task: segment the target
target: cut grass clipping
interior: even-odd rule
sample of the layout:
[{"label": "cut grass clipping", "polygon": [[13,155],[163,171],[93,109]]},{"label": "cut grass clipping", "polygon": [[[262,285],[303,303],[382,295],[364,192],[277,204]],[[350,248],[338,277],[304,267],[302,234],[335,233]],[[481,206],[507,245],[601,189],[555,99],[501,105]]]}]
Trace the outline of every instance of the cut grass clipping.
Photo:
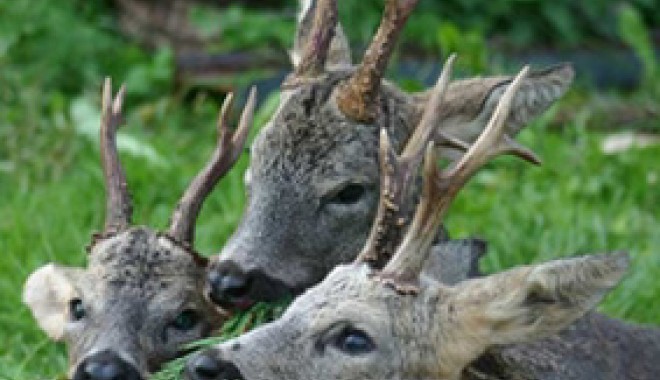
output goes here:
[{"label": "cut grass clipping", "polygon": [[287,299],[273,303],[258,303],[248,310],[236,314],[228,321],[223,325],[219,336],[211,337],[194,342],[185,346],[184,351],[191,351],[184,356],[176,359],[166,364],[163,369],[152,376],[150,380],[179,380],[183,378],[182,373],[188,358],[195,353],[201,350],[218,344],[243,334],[257,326],[277,319],[284,311],[292,299]]}]

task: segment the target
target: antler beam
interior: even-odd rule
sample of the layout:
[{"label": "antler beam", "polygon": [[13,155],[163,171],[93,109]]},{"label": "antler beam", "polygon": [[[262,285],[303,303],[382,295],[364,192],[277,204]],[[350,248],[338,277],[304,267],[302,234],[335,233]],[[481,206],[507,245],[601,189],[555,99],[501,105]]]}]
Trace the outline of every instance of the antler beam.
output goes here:
[{"label": "antler beam", "polygon": [[379,276],[401,292],[415,292],[419,274],[428,256],[435,233],[451,203],[459,191],[474,174],[490,160],[502,154],[519,154],[520,145],[511,143],[512,140],[505,135],[505,122],[509,114],[513,98],[530,69],[526,66],[520,72],[506,90],[484,131],[464,155],[458,163],[446,170],[440,170],[436,163],[436,149],[433,142],[429,142],[425,159],[424,172],[424,185],[421,200],[416,210],[411,226],[392,259],[385,267]]},{"label": "antler beam", "polygon": [[[509,138],[505,133],[505,122],[509,114],[513,99],[522,82],[528,74],[529,68],[524,67],[509,86],[497,106],[485,130],[457,163],[444,171],[437,167],[437,143],[450,144],[460,147],[463,142],[446,139],[436,142],[431,141],[432,137],[420,132],[418,138],[411,138],[410,144],[417,147],[427,144],[423,174],[424,183],[421,200],[418,205],[410,227],[393,257],[378,275],[381,280],[403,293],[413,293],[417,291],[418,277],[427,258],[437,229],[455,196],[471,177],[490,160],[502,154],[512,154],[525,158],[530,157],[531,152]],[[432,114],[441,101],[441,93],[445,91],[440,79],[431,100],[426,108],[418,129],[425,130],[430,127],[426,123],[436,123]]]},{"label": "antler beam", "polygon": [[376,116],[378,94],[389,59],[394,49],[395,43],[409,16],[419,0],[387,0],[383,16],[377,32],[364,56],[362,61],[356,72],[339,90],[337,101],[339,107],[345,115],[361,122],[372,122]]},{"label": "antler beam", "polygon": [[171,218],[169,229],[169,235],[177,241],[190,247],[194,246],[195,223],[205,199],[217,183],[231,168],[239,157],[242,151],[252,123],[256,97],[256,89],[252,87],[247,102],[240,119],[238,127],[235,131],[231,131],[228,126],[228,114],[233,102],[233,97],[230,93],[225,99],[220,112],[217,124],[219,136],[218,142],[210,160],[191,183],[178,203]]},{"label": "antler beam", "polygon": [[449,83],[455,55],[451,55],[445,64],[419,125],[415,130],[405,146],[401,155],[397,156],[390,144],[386,129],[381,130],[379,155],[381,176],[381,188],[379,205],[376,217],[368,239],[362,251],[358,256],[357,261],[368,262],[375,268],[382,268],[389,260],[400,242],[404,215],[401,214],[400,206],[408,193],[412,180],[416,176],[425,147],[433,135],[439,113],[436,111],[443,101]]},{"label": "antler beam", "polygon": [[111,80],[108,76],[104,83],[102,97],[102,110],[100,134],[100,149],[102,166],[106,185],[106,214],[104,230],[103,234],[111,234],[124,230],[130,226],[132,214],[132,206],[130,196],[127,187],[126,177],[119,159],[116,143],[116,133],[122,122],[122,107],[126,89],[123,84],[113,100],[112,95],[112,87]]}]

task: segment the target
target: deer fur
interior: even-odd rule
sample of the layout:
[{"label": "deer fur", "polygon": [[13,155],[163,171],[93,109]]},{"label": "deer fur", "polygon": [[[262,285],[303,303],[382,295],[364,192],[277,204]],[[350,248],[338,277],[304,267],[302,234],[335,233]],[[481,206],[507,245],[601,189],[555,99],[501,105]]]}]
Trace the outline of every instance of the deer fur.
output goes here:
[{"label": "deer fur", "polygon": [[[517,75],[498,103],[484,130],[472,144],[462,147],[464,153],[456,162],[441,170],[437,166],[438,150],[444,149],[431,133],[439,115],[433,110],[444,102],[452,58],[435,86],[422,118],[400,155],[392,149],[385,129],[380,132],[379,155],[383,178],[377,213],[370,236],[354,263],[337,267],[320,283],[296,299],[281,319],[194,356],[188,362],[186,372],[191,380],[331,379],[344,380],[358,379],[447,380],[493,378],[493,370],[483,373],[470,364],[478,360],[489,360],[486,351],[507,351],[500,346],[539,340],[561,332],[594,308],[607,292],[621,281],[629,265],[628,255],[622,252],[565,259],[516,268],[486,277],[465,280],[453,286],[421,274],[424,262],[429,256],[435,233],[457,193],[482,166],[501,154],[514,154],[527,159],[534,157],[532,153],[510,139],[504,126],[517,93],[529,72],[527,66]],[[537,351],[526,352],[518,350],[493,356],[506,362],[498,369],[500,374],[530,373],[528,378],[559,379],[566,375],[571,379],[605,378],[612,366],[599,367],[599,361],[628,362],[634,370],[623,374],[622,379],[654,379],[660,366],[652,355],[633,357],[627,352],[615,349],[623,344],[651,343],[643,349],[660,353],[660,331],[612,322],[602,318],[602,324],[614,327],[612,332],[600,338],[594,335],[598,329],[575,335],[594,339],[586,342],[566,341],[565,350],[556,354],[565,359],[580,351],[579,346],[607,343],[611,357],[603,358],[594,353],[583,359],[582,367],[559,366],[555,372],[540,373],[541,365],[551,366],[558,363],[533,356],[552,352],[556,345],[543,346]],[[396,213],[404,201],[397,190],[411,183],[420,164],[424,153],[423,188],[412,219],[403,237],[383,232],[401,228]],[[583,367],[594,369],[584,377]],[[595,318],[580,321],[587,326]]]},{"label": "deer fur", "polygon": [[[529,267],[521,267],[483,278],[468,280],[450,288],[427,277],[422,278],[418,296],[404,296],[374,279],[372,270],[364,264],[340,265],[321,283],[299,296],[280,319],[193,357],[188,363],[188,377],[195,380],[228,379],[262,380],[278,378],[291,380],[302,379],[380,380],[385,379],[417,380],[492,379],[655,379],[660,367],[655,357],[660,351],[660,334],[657,330],[632,326],[595,314],[588,315],[559,336],[537,342],[501,348],[500,345],[533,341],[560,331],[596,305],[603,295],[621,279],[627,266],[626,255],[616,254],[561,260]],[[364,354],[352,354],[345,349],[347,334],[354,330],[366,334],[375,347]],[[212,376],[200,377],[198,367],[209,367],[209,361],[221,371]]]},{"label": "deer fur", "polygon": [[66,267],[51,263],[38,269],[30,275],[24,286],[23,301],[30,308],[37,323],[51,339],[65,342],[68,349],[69,361],[68,377],[74,380],[132,380],[145,379],[165,362],[181,355],[185,344],[210,335],[226,318],[226,314],[204,296],[205,276],[208,262],[193,249],[194,225],[203,201],[220,178],[231,168],[243,146],[251,121],[255,97],[252,93],[239,127],[235,132],[229,131],[226,118],[231,101],[230,95],[223,106],[218,126],[220,137],[212,158],[191,184],[174,211],[168,231],[160,232],[145,226],[130,226],[132,208],[125,177],[119,159],[115,143],[117,129],[121,123],[121,109],[125,91],[123,87],[115,98],[111,98],[109,78],[104,87],[101,127],[101,155],[107,191],[106,218],[104,231],[94,235],[89,249],[89,259],[86,268]]},{"label": "deer fur", "polygon": [[[378,87],[373,121],[359,121],[345,114],[337,101],[338,94],[359,69],[352,64],[347,41],[338,23],[330,44],[323,72],[314,78],[297,76],[304,47],[311,43],[314,11],[326,0],[302,1],[299,26],[292,56],[295,73],[283,84],[279,108],[254,139],[250,164],[245,176],[248,199],[243,219],[218,256],[211,261],[210,292],[213,299],[223,306],[236,306],[298,294],[323,279],[336,265],[351,261],[366,239],[375,213],[379,190],[378,142],[380,129],[386,129],[396,150],[400,150],[420,118],[428,99],[428,92],[408,94],[386,80]],[[509,75],[451,81],[445,100],[439,109],[436,130],[468,143],[472,142],[483,129],[495,106],[512,79]],[[530,73],[515,98],[506,133],[513,137],[533,119],[542,113],[566,92],[573,78],[571,65],[561,65]],[[474,258],[481,257],[483,244],[446,243],[447,236],[440,231],[429,268],[449,268],[448,262],[460,261],[459,268],[474,266]],[[445,245],[471,246],[476,249],[471,255],[454,254]],[[441,154],[452,160],[461,155],[455,149],[445,149]],[[430,272],[435,277],[441,276],[451,282],[447,274]],[[243,284],[228,292],[227,284]]]},{"label": "deer fur", "polygon": [[[205,266],[203,260],[195,258],[190,252],[166,236],[146,227],[134,227],[96,244],[90,253],[87,268],[62,267],[56,264],[47,264],[30,275],[25,285],[23,300],[30,308],[38,324],[51,339],[66,342],[69,359],[69,377],[75,380],[85,378],[83,372],[86,360],[110,351],[135,369],[132,376],[126,375],[127,379],[147,378],[148,374],[156,370],[165,362],[179,356],[183,345],[210,335],[227,317],[203,296]],[[173,322],[185,310],[194,310],[197,320],[193,328],[183,331],[174,327]],[[86,315],[79,322],[73,319],[71,305],[76,299],[82,302]]]}]

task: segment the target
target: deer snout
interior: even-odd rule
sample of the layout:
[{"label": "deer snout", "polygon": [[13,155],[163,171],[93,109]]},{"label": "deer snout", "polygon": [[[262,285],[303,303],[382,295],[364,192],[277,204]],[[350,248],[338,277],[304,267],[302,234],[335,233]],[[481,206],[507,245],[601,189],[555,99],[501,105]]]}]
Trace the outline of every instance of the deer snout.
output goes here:
[{"label": "deer snout", "polygon": [[186,368],[186,378],[190,380],[243,380],[244,378],[237,367],[233,363],[217,358],[213,350],[208,350],[197,355],[188,361]]},{"label": "deer snout", "polygon": [[248,297],[250,289],[251,279],[244,273],[237,270],[230,270],[227,268],[218,268],[220,269],[210,271],[207,278],[209,290],[209,298],[218,305],[224,308],[236,308],[243,309],[251,306],[252,302]]},{"label": "deer snout", "polygon": [[73,380],[143,380],[136,368],[113,352],[106,350],[90,356],[83,360],[78,367],[74,375]]},{"label": "deer snout", "polygon": [[298,293],[282,282],[269,276],[263,271],[258,269],[246,270],[231,260],[219,260],[211,264],[207,277],[207,287],[208,297],[216,304],[224,309],[230,310],[234,309],[245,310],[257,302],[271,302],[286,298]]}]

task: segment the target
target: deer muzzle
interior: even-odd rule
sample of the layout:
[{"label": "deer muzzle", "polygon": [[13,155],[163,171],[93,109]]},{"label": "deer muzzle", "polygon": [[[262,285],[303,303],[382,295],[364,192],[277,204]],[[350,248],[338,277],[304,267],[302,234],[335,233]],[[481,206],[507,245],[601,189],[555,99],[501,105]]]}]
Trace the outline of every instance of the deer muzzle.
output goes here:
[{"label": "deer muzzle", "polygon": [[204,351],[189,360],[186,369],[186,379],[193,380],[244,380],[243,376],[237,367],[233,363],[217,358],[213,351]]}]

